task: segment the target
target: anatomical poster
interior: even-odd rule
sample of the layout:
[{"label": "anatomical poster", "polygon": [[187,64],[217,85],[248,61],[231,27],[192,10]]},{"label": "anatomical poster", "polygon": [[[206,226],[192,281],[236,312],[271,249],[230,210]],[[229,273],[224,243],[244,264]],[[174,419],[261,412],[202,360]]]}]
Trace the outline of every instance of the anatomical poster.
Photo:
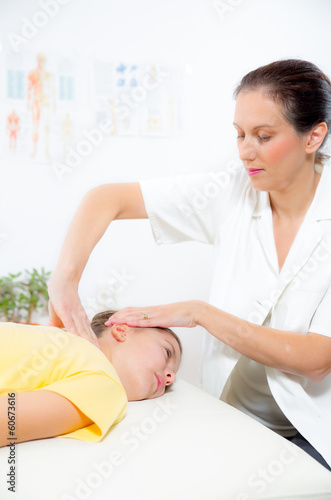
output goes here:
[{"label": "anatomical poster", "polygon": [[96,60],[93,65],[92,76],[92,97],[95,126],[101,126],[104,122],[109,126],[111,135],[134,136],[151,136],[170,137],[176,135],[180,128],[179,112],[180,88],[181,80],[180,69],[158,64],[145,64],[103,61]]},{"label": "anatomical poster", "polygon": [[3,151],[6,159],[45,162],[53,160],[63,160],[74,142],[77,123],[77,89],[76,64],[73,58],[41,53],[15,53],[7,54],[5,60],[4,91],[4,105],[2,109],[1,116],[3,135]]}]

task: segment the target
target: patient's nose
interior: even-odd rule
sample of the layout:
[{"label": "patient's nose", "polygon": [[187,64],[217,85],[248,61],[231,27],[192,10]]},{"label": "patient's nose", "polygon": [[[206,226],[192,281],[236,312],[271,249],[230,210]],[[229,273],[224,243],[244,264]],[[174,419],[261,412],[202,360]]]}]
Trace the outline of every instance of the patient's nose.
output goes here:
[{"label": "patient's nose", "polygon": [[173,372],[169,370],[166,370],[165,375],[165,385],[169,385],[174,382],[176,378],[176,374]]}]

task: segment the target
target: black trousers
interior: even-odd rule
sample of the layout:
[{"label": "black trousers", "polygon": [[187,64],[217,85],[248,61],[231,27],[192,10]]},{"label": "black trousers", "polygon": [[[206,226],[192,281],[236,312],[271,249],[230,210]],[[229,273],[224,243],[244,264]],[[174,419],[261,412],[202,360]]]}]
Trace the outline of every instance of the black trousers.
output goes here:
[{"label": "black trousers", "polygon": [[299,447],[306,452],[312,457],[316,460],[328,470],[331,471],[330,467],[319,452],[298,432],[295,436],[285,438],[288,440]]}]

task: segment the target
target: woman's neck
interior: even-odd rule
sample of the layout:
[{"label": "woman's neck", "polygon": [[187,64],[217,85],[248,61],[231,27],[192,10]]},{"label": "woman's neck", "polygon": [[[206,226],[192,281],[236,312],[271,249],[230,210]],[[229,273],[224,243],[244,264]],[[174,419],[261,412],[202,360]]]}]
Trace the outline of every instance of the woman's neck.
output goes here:
[{"label": "woman's neck", "polygon": [[295,220],[300,218],[303,219],[312,202],[321,176],[314,168],[311,168],[305,172],[290,185],[282,190],[269,192],[270,205],[272,210],[273,216],[278,219],[282,219]]}]

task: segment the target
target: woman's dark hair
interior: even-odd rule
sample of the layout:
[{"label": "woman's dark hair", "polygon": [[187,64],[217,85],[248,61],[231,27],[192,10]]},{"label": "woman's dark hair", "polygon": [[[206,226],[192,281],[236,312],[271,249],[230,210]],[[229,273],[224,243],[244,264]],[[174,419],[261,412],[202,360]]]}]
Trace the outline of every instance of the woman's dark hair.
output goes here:
[{"label": "woman's dark hair", "polygon": [[[112,310],[108,310],[99,313],[94,316],[91,322],[91,326],[93,330],[97,337],[100,337],[106,328],[105,323],[111,316],[118,311]],[[174,337],[178,344],[180,349],[181,355],[183,351],[181,342],[177,335],[170,329],[166,328],[156,327],[151,327],[151,328],[165,331],[169,333]]]},{"label": "woman's dark hair", "polygon": [[[297,133],[302,134],[308,132],[324,121],[329,129],[321,146],[325,143],[331,127],[331,83],[329,79],[316,65],[303,60],[289,59],[274,62],[256,69],[244,76],[234,92],[235,99],[241,91],[258,90],[263,90],[268,98],[282,105],[284,117],[290,123]],[[330,157],[317,150],[315,157],[315,161],[320,163]]]}]

